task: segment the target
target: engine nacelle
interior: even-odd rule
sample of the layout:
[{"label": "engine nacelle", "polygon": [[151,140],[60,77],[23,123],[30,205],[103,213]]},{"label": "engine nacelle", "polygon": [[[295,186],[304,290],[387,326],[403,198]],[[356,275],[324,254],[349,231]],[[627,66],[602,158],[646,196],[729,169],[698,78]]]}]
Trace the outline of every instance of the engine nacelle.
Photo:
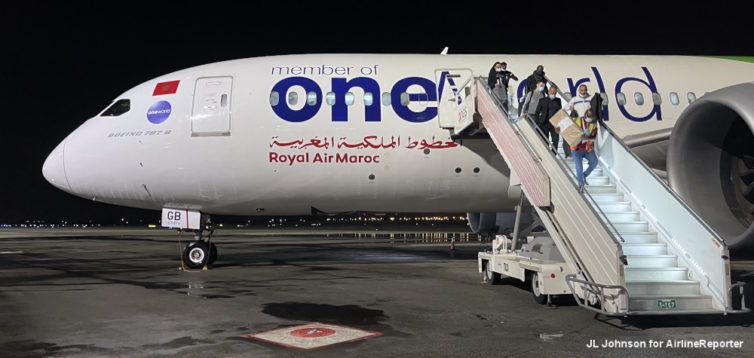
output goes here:
[{"label": "engine nacelle", "polygon": [[[497,234],[507,234],[512,232],[514,228],[516,213],[500,213],[488,212],[486,213],[467,213],[468,222],[472,232],[476,233]],[[533,218],[531,214],[526,211],[522,213],[520,221],[520,227],[523,228],[533,223]]]},{"label": "engine nacelle", "polygon": [[669,144],[667,162],[669,184],[725,241],[732,248],[754,245],[754,167],[754,82],[724,88],[705,95],[684,110],[674,127]]}]

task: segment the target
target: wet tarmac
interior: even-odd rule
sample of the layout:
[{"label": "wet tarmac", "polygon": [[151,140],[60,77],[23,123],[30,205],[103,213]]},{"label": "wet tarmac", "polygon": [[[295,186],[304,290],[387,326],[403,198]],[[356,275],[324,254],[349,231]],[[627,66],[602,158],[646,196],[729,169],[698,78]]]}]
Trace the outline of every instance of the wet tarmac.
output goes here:
[{"label": "wet tarmac", "polygon": [[[180,237],[171,231],[122,229],[42,230],[0,230],[0,356],[9,357],[367,357],[596,356],[713,356],[754,357],[754,315],[610,318],[578,307],[568,297],[559,299],[556,308],[538,305],[520,283],[507,279],[502,286],[485,285],[477,271],[476,252],[489,246],[474,235],[457,236],[456,251],[449,250],[448,233],[335,232],[279,231],[219,231],[215,238],[220,255],[211,270],[192,272],[180,270]],[[305,352],[242,337],[247,334],[306,323],[320,322],[379,332],[381,336]],[[741,348],[586,348],[593,339],[596,343],[613,342],[687,341],[741,341]],[[747,297],[754,297],[754,261],[733,262],[733,279],[748,282]]]}]

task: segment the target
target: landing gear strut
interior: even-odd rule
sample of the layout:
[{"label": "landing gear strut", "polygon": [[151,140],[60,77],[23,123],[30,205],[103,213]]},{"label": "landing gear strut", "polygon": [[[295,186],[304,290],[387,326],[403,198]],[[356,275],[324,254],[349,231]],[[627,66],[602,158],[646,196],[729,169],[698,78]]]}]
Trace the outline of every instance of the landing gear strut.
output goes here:
[{"label": "landing gear strut", "polygon": [[[217,247],[211,240],[214,230],[208,225],[204,229],[194,230],[194,240],[184,247],[182,255],[182,260],[185,266],[192,269],[201,269],[214,263],[217,257]],[[206,238],[203,238],[204,231],[207,231]]]}]

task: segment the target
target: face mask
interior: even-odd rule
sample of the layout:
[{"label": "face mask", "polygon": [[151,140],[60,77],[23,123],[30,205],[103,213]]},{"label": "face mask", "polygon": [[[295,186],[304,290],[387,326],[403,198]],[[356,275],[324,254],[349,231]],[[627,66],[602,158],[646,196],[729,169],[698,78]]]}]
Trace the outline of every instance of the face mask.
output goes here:
[{"label": "face mask", "polygon": [[541,86],[536,89],[539,89],[537,90],[541,92],[545,89],[543,88],[545,87]]},{"label": "face mask", "polygon": [[587,123],[591,123],[593,120],[593,118],[591,117],[586,117],[585,119]]},{"label": "face mask", "polygon": [[504,70],[501,68],[496,68],[495,70],[498,72],[502,72]]},{"label": "face mask", "polygon": [[580,94],[578,95],[582,98],[584,98],[588,97],[588,93],[583,93],[585,94]]},{"label": "face mask", "polygon": [[555,97],[555,95],[551,94],[549,96],[550,99],[554,99]]}]

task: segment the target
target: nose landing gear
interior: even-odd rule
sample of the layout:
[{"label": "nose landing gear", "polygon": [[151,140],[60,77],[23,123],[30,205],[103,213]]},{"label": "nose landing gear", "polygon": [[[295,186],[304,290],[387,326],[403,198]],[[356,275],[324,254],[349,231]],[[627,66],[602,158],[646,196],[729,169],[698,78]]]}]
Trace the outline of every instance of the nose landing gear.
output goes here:
[{"label": "nose landing gear", "polygon": [[218,253],[216,245],[210,241],[214,232],[214,229],[209,229],[206,238],[202,238],[204,230],[200,229],[194,231],[194,241],[186,245],[183,250],[182,256],[182,260],[185,266],[192,269],[201,269],[213,264],[216,260]]}]

